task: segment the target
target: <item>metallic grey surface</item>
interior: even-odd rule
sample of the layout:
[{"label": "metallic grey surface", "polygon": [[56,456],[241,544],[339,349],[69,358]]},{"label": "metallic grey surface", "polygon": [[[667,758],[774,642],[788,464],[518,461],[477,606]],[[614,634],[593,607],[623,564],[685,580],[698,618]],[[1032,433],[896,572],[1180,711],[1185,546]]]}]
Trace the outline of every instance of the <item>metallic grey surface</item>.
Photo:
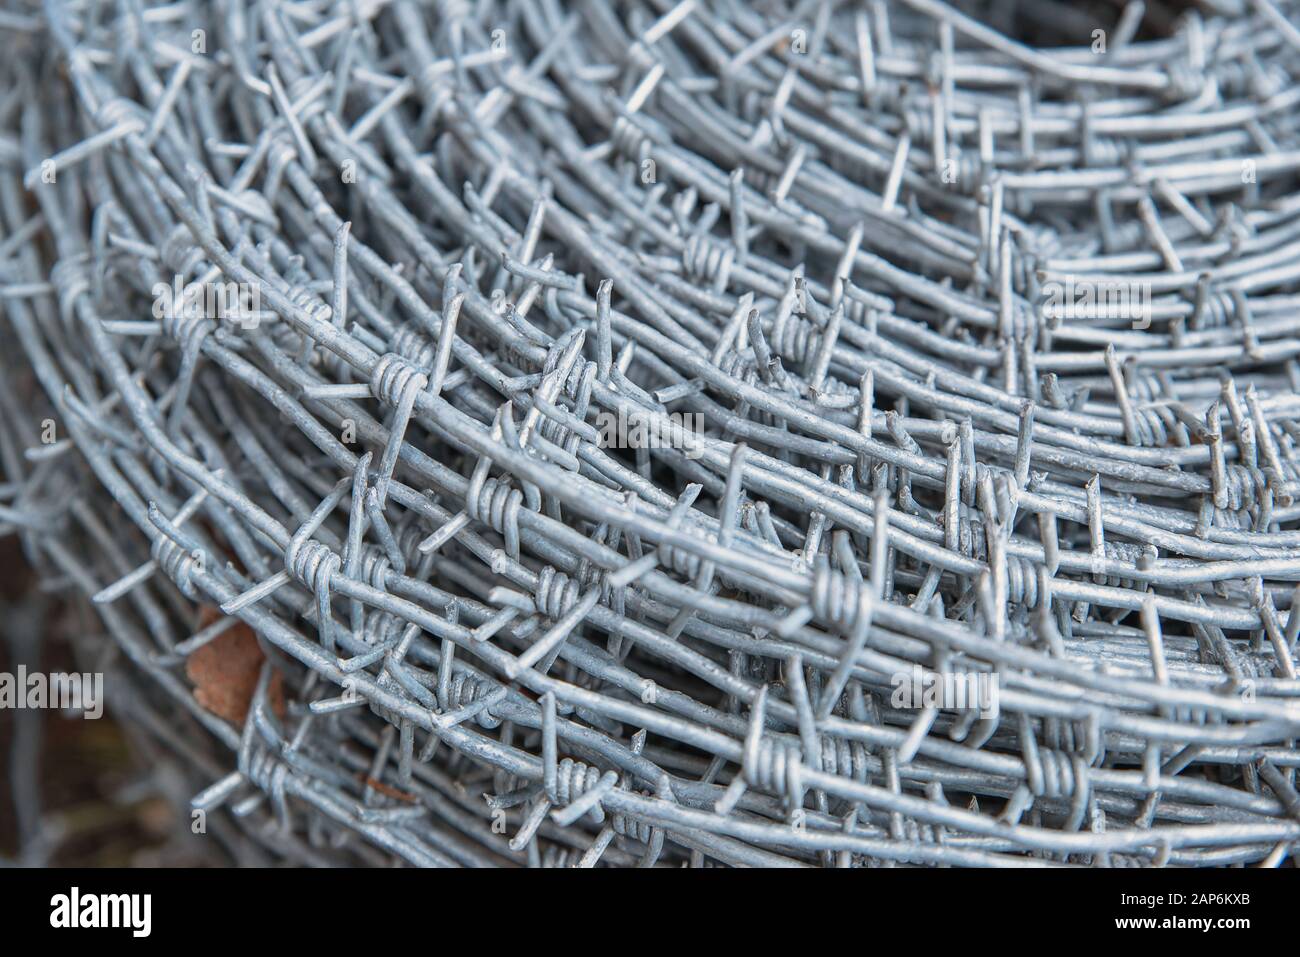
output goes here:
[{"label": "metallic grey surface", "polygon": [[[1300,48],[1296,5],[1258,1],[1227,16],[1183,15],[1163,40],[1136,40],[1140,3],[1107,28],[1107,49],[1024,46],[1009,22],[979,22],[938,1],[753,5],[717,0],[143,4],[44,2],[40,13],[1,17],[0,297],[7,348],[0,364],[0,518],[48,582],[92,602],[110,643],[126,656],[133,706],[173,732],[173,753],[192,767],[220,767],[192,808],[256,820],[263,844],[291,862],[491,866],[1283,865],[1300,839],[1298,635],[1300,628],[1300,319]],[[242,727],[195,702],[184,662],[229,626],[197,624],[196,603],[217,606],[253,627],[268,657]],[[995,679],[999,713],[895,706],[891,690],[912,669]],[[176,280],[255,289],[261,319],[151,306]],[[610,415],[664,429],[666,447],[606,449],[600,425]],[[1046,289],[1149,293],[1052,315]],[[705,432],[686,436],[675,413],[699,413]]]}]

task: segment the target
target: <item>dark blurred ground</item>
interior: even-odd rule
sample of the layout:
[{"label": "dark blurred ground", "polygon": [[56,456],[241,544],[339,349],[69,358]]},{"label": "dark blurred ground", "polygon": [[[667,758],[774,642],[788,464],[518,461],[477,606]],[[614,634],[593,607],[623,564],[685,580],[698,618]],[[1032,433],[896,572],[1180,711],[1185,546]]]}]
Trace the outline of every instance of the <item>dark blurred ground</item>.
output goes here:
[{"label": "dark blurred ground", "polygon": [[[21,863],[75,866],[134,866],[203,864],[203,848],[187,840],[188,829],[156,786],[149,768],[109,711],[94,721],[60,712],[0,709],[0,858]],[[54,596],[41,594],[16,537],[0,538],[0,672],[14,673],[19,664],[46,672],[78,670],[69,643],[76,630],[96,627]]]}]

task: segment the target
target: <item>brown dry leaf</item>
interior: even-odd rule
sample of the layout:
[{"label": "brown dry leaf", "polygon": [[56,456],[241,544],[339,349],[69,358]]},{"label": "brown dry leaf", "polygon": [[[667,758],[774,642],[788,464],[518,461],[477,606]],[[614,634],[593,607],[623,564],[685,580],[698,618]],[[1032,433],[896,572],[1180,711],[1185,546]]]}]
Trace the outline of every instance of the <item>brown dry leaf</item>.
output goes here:
[{"label": "brown dry leaf", "polygon": [[[195,699],[207,710],[237,725],[243,724],[256,687],[260,670],[266,658],[258,644],[254,632],[246,623],[238,622],[210,642],[197,649],[186,661],[186,674],[194,685]],[[284,717],[285,705],[282,674],[273,670],[267,695],[273,710],[278,717]],[[200,606],[199,629],[204,628],[221,618],[221,612],[213,606]]]}]

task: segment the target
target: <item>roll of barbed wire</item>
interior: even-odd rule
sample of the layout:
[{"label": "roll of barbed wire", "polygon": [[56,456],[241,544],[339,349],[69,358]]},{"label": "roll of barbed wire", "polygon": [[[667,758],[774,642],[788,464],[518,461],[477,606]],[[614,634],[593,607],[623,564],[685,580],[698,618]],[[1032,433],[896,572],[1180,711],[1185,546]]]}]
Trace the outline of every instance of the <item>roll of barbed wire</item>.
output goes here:
[{"label": "roll of barbed wire", "polygon": [[244,833],[235,861],[442,866],[1288,865],[1299,840],[1300,507],[1300,6],[1290,0],[1173,4],[646,0],[45,2],[0,13],[0,284],[3,520],[45,588],[96,613],[82,647],[106,663],[109,708],[194,783],[186,809]]}]

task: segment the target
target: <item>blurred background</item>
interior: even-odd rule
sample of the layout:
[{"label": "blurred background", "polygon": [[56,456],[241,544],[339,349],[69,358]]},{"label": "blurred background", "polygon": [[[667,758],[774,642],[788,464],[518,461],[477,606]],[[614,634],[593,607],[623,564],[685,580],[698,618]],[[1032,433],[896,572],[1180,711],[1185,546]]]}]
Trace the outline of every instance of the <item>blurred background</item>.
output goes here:
[{"label": "blurred background", "polygon": [[[145,736],[131,734],[108,707],[98,720],[59,712],[0,708],[0,782],[0,857],[5,863],[33,866],[195,866],[225,862],[214,843],[193,836],[168,796],[168,779],[176,774],[165,761],[150,764],[155,747]],[[17,536],[0,540],[0,673],[15,674],[20,664],[30,672],[85,671],[93,661],[92,645],[112,646],[87,607],[42,590],[40,580],[27,563]],[[78,664],[78,645],[85,660]]]}]

